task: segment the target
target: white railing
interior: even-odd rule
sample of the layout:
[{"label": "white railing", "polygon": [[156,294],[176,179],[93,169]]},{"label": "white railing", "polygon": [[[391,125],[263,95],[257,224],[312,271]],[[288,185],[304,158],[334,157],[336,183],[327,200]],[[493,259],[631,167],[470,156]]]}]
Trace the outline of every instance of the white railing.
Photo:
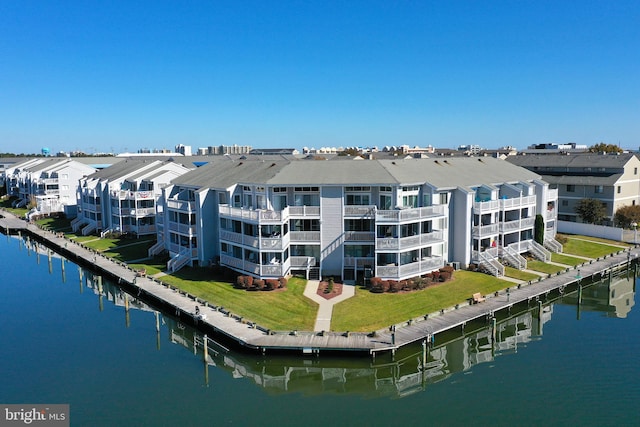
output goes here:
[{"label": "white railing", "polygon": [[250,236],[226,230],[220,230],[220,240],[244,245],[265,250],[282,250],[289,242],[289,236],[288,234],[282,237],[273,238],[269,237],[262,237]]},{"label": "white railing", "polygon": [[503,248],[502,255],[505,260],[515,268],[522,270],[527,268],[527,260],[523,257],[511,246],[507,246]]},{"label": "white railing", "polygon": [[303,241],[314,242],[320,242],[320,231],[290,231],[289,233],[291,241],[299,242]]},{"label": "white railing", "polygon": [[366,266],[372,267],[375,263],[375,258],[371,257],[356,257],[346,256],[344,259],[344,267],[353,267],[357,269],[360,269]]},{"label": "white railing", "polygon": [[262,265],[236,258],[223,254],[220,258],[220,264],[226,266],[262,277],[280,277],[286,275],[289,263],[269,265]]},{"label": "white railing", "polygon": [[183,250],[170,259],[167,263],[167,267],[168,271],[172,273],[177,271],[191,261],[191,252],[189,248],[183,248]]},{"label": "white railing", "polygon": [[551,209],[546,211],[546,219],[549,220],[555,220],[557,217],[557,212],[555,209]]},{"label": "white railing", "polygon": [[499,223],[494,223],[496,224],[482,225],[478,226],[474,226],[472,230],[472,236],[477,237],[497,235],[499,231]]},{"label": "white railing", "polygon": [[167,199],[166,202],[166,206],[171,209],[189,212],[195,211],[195,201],[183,201],[179,200]]},{"label": "white railing", "polygon": [[291,256],[289,259],[291,268],[302,268],[313,267],[316,265],[316,261],[315,257],[303,256]]},{"label": "white railing", "polygon": [[489,200],[485,201],[477,201],[473,202],[473,211],[478,214],[498,210],[500,206],[498,200]]},{"label": "white railing", "polygon": [[508,209],[519,208],[521,207],[535,205],[536,201],[536,196],[524,196],[522,197],[509,198],[503,199],[499,199],[501,209]]},{"label": "white railing", "polygon": [[549,239],[545,239],[544,244],[545,247],[549,250],[553,252],[560,253],[563,251],[563,245],[554,239],[552,238],[547,238]]},{"label": "white railing", "polygon": [[375,240],[375,232],[347,231],[345,231],[344,236],[344,241],[348,241],[371,242]]},{"label": "white railing", "polygon": [[505,221],[500,223],[500,232],[507,232],[529,228],[533,227],[535,222],[535,218],[527,218],[518,220],[510,221]]},{"label": "white railing", "polygon": [[428,273],[443,266],[443,258],[438,256],[426,257],[419,261],[399,266],[380,266],[376,267],[376,277],[380,277],[383,279],[393,279],[398,280]]},{"label": "white railing", "polygon": [[148,257],[152,257],[159,254],[160,253],[164,250],[164,241],[160,240],[153,245],[148,249]]},{"label": "white railing", "polygon": [[[480,266],[484,268],[488,271],[493,275],[497,277],[504,276],[504,266],[498,262],[494,255],[488,250],[483,252],[473,251],[474,260],[477,260]],[[491,248],[496,249],[496,253],[498,248]]]},{"label": "white railing", "polygon": [[97,226],[97,224],[95,223],[91,223],[82,228],[81,233],[84,237],[85,236],[96,230]]},{"label": "white railing", "polygon": [[289,206],[289,215],[292,216],[306,216],[304,217],[313,216],[320,216],[320,206]]},{"label": "white railing", "polygon": [[266,210],[260,209],[249,209],[238,207],[234,207],[227,205],[219,205],[219,215],[240,219],[242,219],[264,223],[281,223],[287,219],[289,214],[289,208],[287,207],[281,211]]},{"label": "white railing", "polygon": [[376,222],[396,222],[431,218],[445,215],[445,205],[434,205],[434,206],[415,208],[411,208],[395,210],[380,210],[376,211]]},{"label": "white railing", "polygon": [[196,259],[198,255],[198,253],[197,255],[198,249],[196,248],[192,248],[173,243],[171,243],[168,248],[170,252],[174,254],[174,255],[177,254],[188,251],[192,259]]},{"label": "white railing", "polygon": [[155,195],[153,191],[139,191],[117,190],[111,190],[111,197],[121,199],[119,200],[132,199],[149,199],[154,198]]},{"label": "white railing", "polygon": [[537,258],[544,262],[549,262],[551,259],[551,252],[543,246],[533,240],[529,241],[529,251]]},{"label": "white railing", "polygon": [[170,221],[168,225],[170,230],[173,231],[186,235],[195,235],[196,233],[196,225],[184,224],[173,222]]},{"label": "white railing", "polygon": [[548,189],[547,196],[547,201],[553,201],[558,199],[558,189]]},{"label": "white railing", "polygon": [[376,209],[376,205],[348,205],[344,207],[344,217],[350,217],[354,216],[359,217],[365,217],[374,216]]},{"label": "white railing", "polygon": [[430,244],[431,243],[443,240],[443,232],[438,230],[428,233],[400,238],[376,238],[376,250],[389,250],[408,249],[414,247],[418,247]]}]

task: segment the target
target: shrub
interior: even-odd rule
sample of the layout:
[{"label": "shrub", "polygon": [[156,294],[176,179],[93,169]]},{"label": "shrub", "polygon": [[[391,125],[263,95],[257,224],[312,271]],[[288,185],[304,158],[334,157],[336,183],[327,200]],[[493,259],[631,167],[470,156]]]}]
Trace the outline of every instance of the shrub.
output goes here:
[{"label": "shrub", "polygon": [[239,289],[243,289],[245,288],[244,283],[244,276],[240,275],[238,277],[237,275],[236,281],[234,285],[235,288]]},{"label": "shrub", "polygon": [[253,285],[256,290],[272,290],[265,287],[265,281],[261,279],[256,279],[253,281]]},{"label": "shrub", "polygon": [[440,277],[440,271],[433,271],[431,274],[434,282],[438,282]]},{"label": "shrub", "polygon": [[447,271],[442,271],[444,272],[440,272],[440,280],[443,282],[449,281],[451,279],[452,275],[452,273]]},{"label": "shrub", "polygon": [[466,269],[469,271],[473,272],[477,271],[477,267],[478,268],[476,264],[469,264],[468,268]]},{"label": "shrub", "polygon": [[244,276],[244,284],[246,289],[252,289],[253,287],[253,277],[251,276]]},{"label": "shrub", "polygon": [[560,235],[556,235],[555,240],[564,245],[568,242],[568,238],[565,236]]},{"label": "shrub", "polygon": [[454,269],[452,266],[444,266],[439,269],[440,273],[441,272],[453,273]]},{"label": "shrub", "polygon": [[390,280],[389,282],[388,280],[389,286],[389,292],[396,293],[400,290],[400,284],[398,281],[394,280]]},{"label": "shrub", "polygon": [[267,289],[275,289],[279,287],[279,281],[276,279],[266,279],[266,285]]},{"label": "shrub", "polygon": [[279,277],[278,280],[278,288],[286,288],[287,284],[287,279],[284,277]]}]

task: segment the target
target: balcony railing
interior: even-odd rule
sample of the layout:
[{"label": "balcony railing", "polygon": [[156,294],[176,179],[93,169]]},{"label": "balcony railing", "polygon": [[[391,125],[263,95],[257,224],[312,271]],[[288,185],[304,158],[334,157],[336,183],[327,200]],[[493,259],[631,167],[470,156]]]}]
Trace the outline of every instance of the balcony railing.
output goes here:
[{"label": "balcony railing", "polygon": [[282,250],[289,244],[289,235],[275,238],[269,237],[259,237],[246,235],[227,230],[220,230],[220,240],[253,247],[262,250]]},{"label": "balcony railing", "polygon": [[557,188],[555,189],[548,189],[547,196],[547,201],[553,201],[558,199],[558,190]]},{"label": "balcony railing", "polygon": [[169,251],[176,254],[184,252],[185,253],[189,253],[192,259],[197,259],[198,253],[198,249],[196,248],[190,248],[184,247],[178,244],[171,243],[168,247]]},{"label": "balcony railing", "polygon": [[356,269],[361,269],[365,267],[373,267],[375,263],[375,258],[371,257],[356,257],[346,256],[344,259],[344,267],[352,267]]},{"label": "balcony railing", "polygon": [[445,215],[445,205],[434,205],[434,206],[415,208],[411,208],[395,210],[380,210],[376,211],[376,222],[398,222],[416,220],[431,218]]},{"label": "balcony railing", "polygon": [[376,205],[349,205],[344,207],[344,217],[370,217],[374,215],[376,211]]},{"label": "balcony railing", "polygon": [[166,202],[166,206],[171,209],[188,212],[195,212],[195,201],[185,201],[168,199]]},{"label": "balcony railing", "polygon": [[196,234],[196,226],[194,225],[186,224],[182,224],[174,222],[169,222],[168,227],[169,225],[169,230],[177,232],[184,235],[188,235],[191,236]]},{"label": "balcony railing", "polygon": [[291,268],[303,268],[312,267],[316,265],[316,261],[315,257],[305,256],[290,256],[289,260]]},{"label": "balcony railing", "polygon": [[472,230],[472,236],[475,237],[489,236],[493,235],[497,235],[499,231],[499,225],[497,222],[496,224],[482,225],[478,226],[474,226]]},{"label": "balcony railing", "polygon": [[480,214],[493,211],[500,209],[511,209],[534,205],[536,202],[536,196],[524,196],[522,197],[506,198],[495,200],[481,201],[473,203],[473,209],[476,214]]},{"label": "balcony railing", "polygon": [[289,263],[288,261],[283,264],[269,265],[262,265],[236,258],[228,255],[222,254],[220,258],[220,263],[235,269],[243,271],[262,277],[280,277],[285,275],[288,271]]},{"label": "balcony railing", "polygon": [[375,239],[375,232],[349,231],[345,231],[344,236],[344,240],[354,242],[354,241],[361,242],[373,242]]},{"label": "balcony railing", "polygon": [[523,229],[532,228],[535,222],[535,218],[526,218],[518,220],[511,221],[507,221],[500,223],[500,231],[504,233],[505,232],[510,232]]},{"label": "balcony railing", "polygon": [[546,219],[549,220],[553,220],[557,219],[557,212],[555,209],[551,209],[546,211]]},{"label": "balcony railing", "polygon": [[291,242],[320,242],[320,231],[292,231],[289,233]]},{"label": "balcony railing", "polygon": [[306,217],[313,216],[320,216],[320,206],[288,206],[290,216],[302,216]]},{"label": "balcony railing", "polygon": [[439,256],[435,256],[431,257],[427,257],[415,262],[399,266],[380,266],[376,267],[376,276],[385,279],[393,279],[398,280],[428,273],[443,266],[443,258]]},{"label": "balcony railing", "polygon": [[156,213],[155,208],[124,208],[112,207],[112,214],[122,216],[142,217],[149,216],[154,216]]},{"label": "balcony railing", "polygon": [[443,240],[443,232],[439,230],[428,233],[400,238],[380,238],[376,239],[376,250],[400,250],[423,246]]},{"label": "balcony railing", "polygon": [[280,224],[288,218],[289,213],[289,209],[288,207],[280,211],[267,210],[257,209],[258,210],[233,207],[227,205],[219,205],[219,215],[234,218],[248,220],[266,224],[271,223]]},{"label": "balcony railing", "polygon": [[138,191],[116,190],[112,190],[110,194],[112,198],[123,200],[128,199],[150,199],[155,197],[154,192],[152,191]]}]

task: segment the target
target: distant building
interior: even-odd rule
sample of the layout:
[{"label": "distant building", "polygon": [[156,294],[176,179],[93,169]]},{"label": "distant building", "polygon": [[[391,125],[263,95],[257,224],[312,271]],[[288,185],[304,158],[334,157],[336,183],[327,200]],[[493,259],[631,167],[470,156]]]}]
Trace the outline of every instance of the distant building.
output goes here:
[{"label": "distant building", "polygon": [[634,153],[612,154],[576,153],[572,154],[528,154],[508,157],[506,161],[525,168],[542,176],[542,178],[558,191],[558,220],[581,222],[575,208],[582,199],[589,198],[597,199],[604,203],[607,217],[604,225],[612,225],[616,210],[625,205],[635,205],[640,203],[640,161]]},{"label": "distant building", "polygon": [[185,156],[191,156],[192,154],[192,147],[187,145],[180,144],[176,146],[175,147],[175,152],[179,153]]},{"label": "distant building", "polygon": [[548,153],[552,154],[564,152],[584,152],[588,151],[587,145],[578,144],[574,143],[560,144],[554,143],[543,143],[541,144],[534,144],[529,146],[526,150],[522,150],[521,153],[543,154]]},{"label": "distant building", "polygon": [[249,154],[256,155],[295,155],[299,154],[299,150],[292,148],[264,148],[262,149],[254,149],[250,150]]}]

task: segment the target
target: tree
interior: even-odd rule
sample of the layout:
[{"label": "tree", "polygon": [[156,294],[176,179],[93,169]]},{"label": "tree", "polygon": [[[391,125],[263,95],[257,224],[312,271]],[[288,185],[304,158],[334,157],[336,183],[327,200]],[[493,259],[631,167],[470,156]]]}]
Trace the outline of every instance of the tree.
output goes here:
[{"label": "tree", "polygon": [[589,198],[580,200],[575,209],[576,213],[580,216],[584,223],[597,224],[601,223],[606,216],[606,210],[604,204],[600,201],[596,199]]},{"label": "tree", "polygon": [[596,153],[622,153],[623,151],[621,148],[613,144],[607,144],[603,142],[591,146],[589,149],[589,152]]},{"label": "tree", "polygon": [[544,244],[545,224],[542,215],[538,214],[537,214],[535,218],[534,231],[534,240],[541,245]]},{"label": "tree", "polygon": [[631,224],[634,223],[637,225],[640,224],[640,205],[628,205],[619,208],[615,213],[614,218],[614,223],[617,227],[624,228],[633,228]]}]

